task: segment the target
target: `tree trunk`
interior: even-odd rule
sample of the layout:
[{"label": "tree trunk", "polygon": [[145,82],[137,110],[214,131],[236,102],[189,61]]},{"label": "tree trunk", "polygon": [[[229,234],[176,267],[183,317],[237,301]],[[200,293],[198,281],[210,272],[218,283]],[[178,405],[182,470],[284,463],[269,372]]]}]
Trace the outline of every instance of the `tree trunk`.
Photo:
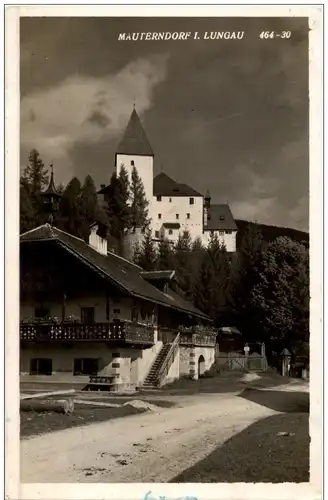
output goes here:
[{"label": "tree trunk", "polygon": [[70,400],[50,400],[30,399],[20,400],[20,410],[23,412],[53,412],[67,414],[74,412],[74,405],[73,400],[69,399]]}]

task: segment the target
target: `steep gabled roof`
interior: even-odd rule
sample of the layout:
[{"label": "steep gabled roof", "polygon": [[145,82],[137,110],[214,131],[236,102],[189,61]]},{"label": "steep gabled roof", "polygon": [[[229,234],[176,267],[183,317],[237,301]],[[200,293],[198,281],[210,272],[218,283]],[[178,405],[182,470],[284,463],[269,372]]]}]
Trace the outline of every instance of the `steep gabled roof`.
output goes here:
[{"label": "steep gabled roof", "polygon": [[204,226],[204,231],[209,230],[236,230],[238,229],[228,204],[211,204],[208,214],[208,219],[207,226]]},{"label": "steep gabled roof", "polygon": [[152,285],[142,277],[143,269],[127,260],[115,254],[108,252],[107,256],[99,253],[82,240],[48,224],[45,224],[35,229],[22,234],[20,238],[21,243],[49,241],[53,241],[75,256],[99,274],[105,279],[107,279],[124,292],[135,297],[150,301],[165,307],[172,308],[204,319],[210,321],[209,317],[194,307],[192,304],[185,301],[178,303],[177,299],[173,298],[162,292]]},{"label": "steep gabled roof", "polygon": [[192,188],[186,184],[178,183],[171,178],[165,173],[162,172],[154,178],[153,185],[153,196],[169,196],[171,197],[176,196],[202,197],[203,195]]},{"label": "steep gabled roof", "polygon": [[145,132],[143,128],[138,115],[135,109],[133,109],[131,116],[126,129],[123,135],[123,137],[117,148],[116,154],[138,155],[147,156],[153,156],[154,154],[147,137]]}]

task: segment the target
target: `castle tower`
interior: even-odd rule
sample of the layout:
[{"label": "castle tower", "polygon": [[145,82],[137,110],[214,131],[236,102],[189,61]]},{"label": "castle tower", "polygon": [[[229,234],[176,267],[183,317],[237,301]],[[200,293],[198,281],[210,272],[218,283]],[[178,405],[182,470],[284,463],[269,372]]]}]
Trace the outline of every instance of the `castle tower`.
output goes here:
[{"label": "castle tower", "polygon": [[149,202],[149,215],[151,218],[151,207],[153,199],[153,168],[154,154],[141,123],[138,115],[135,109],[133,109],[131,116],[121,142],[120,142],[115,155],[115,164],[117,176],[119,174],[122,166],[124,166],[128,173],[130,180],[133,166],[135,166],[142,181],[144,186],[146,197]]}]

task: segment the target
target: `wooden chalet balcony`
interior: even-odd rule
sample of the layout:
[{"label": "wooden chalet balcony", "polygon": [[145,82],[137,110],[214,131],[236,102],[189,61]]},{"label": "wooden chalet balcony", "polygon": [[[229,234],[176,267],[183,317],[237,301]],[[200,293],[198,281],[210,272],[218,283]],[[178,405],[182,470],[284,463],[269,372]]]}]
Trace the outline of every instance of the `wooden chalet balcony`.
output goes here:
[{"label": "wooden chalet balcony", "polygon": [[52,324],[48,323],[24,323],[22,322],[20,326],[20,337],[21,341],[36,342],[59,341],[103,341],[120,341],[132,344],[141,344],[154,345],[154,328],[150,326],[128,323],[97,323],[93,324],[63,323]]}]

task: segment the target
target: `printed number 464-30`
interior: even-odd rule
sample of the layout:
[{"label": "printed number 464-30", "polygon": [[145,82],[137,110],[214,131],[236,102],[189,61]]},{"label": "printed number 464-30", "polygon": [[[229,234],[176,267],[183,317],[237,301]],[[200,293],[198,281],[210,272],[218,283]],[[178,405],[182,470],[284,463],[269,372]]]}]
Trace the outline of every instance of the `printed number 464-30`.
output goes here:
[{"label": "printed number 464-30", "polygon": [[259,38],[264,39],[271,39],[276,38],[289,39],[291,36],[291,31],[285,31],[279,32],[271,31],[262,31],[259,36]]}]

